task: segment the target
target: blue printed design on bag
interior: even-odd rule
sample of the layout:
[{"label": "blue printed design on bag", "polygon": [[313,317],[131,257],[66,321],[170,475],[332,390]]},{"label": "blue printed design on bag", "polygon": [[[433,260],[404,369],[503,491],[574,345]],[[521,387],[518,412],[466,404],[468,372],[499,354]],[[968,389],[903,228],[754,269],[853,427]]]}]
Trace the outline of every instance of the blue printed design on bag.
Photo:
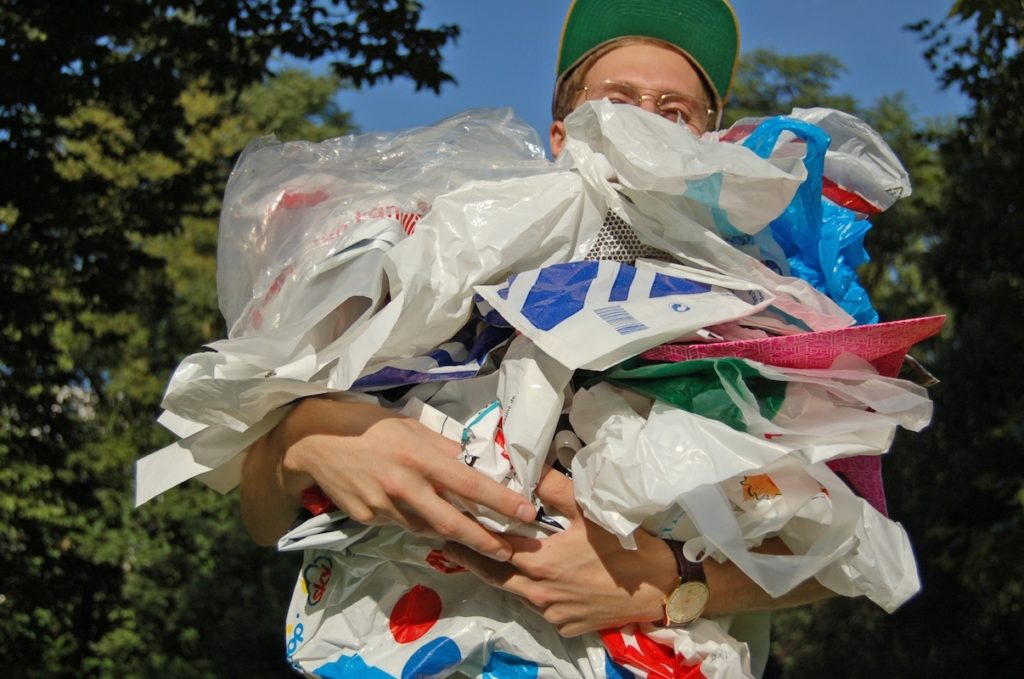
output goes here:
[{"label": "blue printed design on bag", "polygon": [[655,298],[673,295],[679,295],[704,293],[710,291],[711,286],[706,284],[692,281],[687,279],[661,274],[656,274],[649,293],[649,298]]},{"label": "blue printed design on bag", "polygon": [[407,360],[416,367],[389,366],[359,378],[353,385],[353,389],[378,389],[443,380],[467,379],[476,376],[488,354],[514,334],[511,328],[486,325],[471,322],[452,338],[448,344],[462,344],[462,350],[438,348],[422,356]]},{"label": "blue printed design on bag", "polygon": [[497,651],[492,653],[483,669],[483,679],[535,679],[539,673],[539,669],[536,663],[521,657],[501,651]]},{"label": "blue printed design on bag", "polygon": [[402,671],[401,679],[425,679],[438,676],[446,676],[449,670],[458,664],[462,659],[461,651],[456,643],[449,637],[440,637],[430,641],[414,653],[406,663]]},{"label": "blue printed design on bag", "polygon": [[579,311],[584,307],[587,294],[598,272],[600,262],[588,261],[552,265],[540,271],[527,296],[521,311],[530,323],[541,330],[550,330]]},{"label": "blue printed design on bag", "polygon": [[470,366],[464,371],[448,371],[436,374],[410,369],[384,368],[377,372],[362,378],[353,384],[352,389],[372,391],[402,386],[418,384],[436,381],[445,381],[467,379],[477,376],[479,372],[479,366]]},{"label": "blue printed design on bag", "polygon": [[634,674],[626,668],[614,661],[606,651],[605,656],[606,662],[605,669],[605,673],[608,679],[634,679]]},{"label": "blue printed design on bag", "polygon": [[636,274],[636,269],[631,266],[625,265],[620,267],[609,295],[609,301],[612,302],[624,301],[628,298],[631,287]]},{"label": "blue printed design on bag", "polygon": [[[592,291],[594,281],[598,278],[601,262],[589,261],[553,265],[540,270],[528,293],[520,311],[527,321],[540,330],[549,331],[576,314],[590,304],[627,301],[641,296],[647,299],[676,295],[685,295],[709,292],[710,286],[683,278],[664,274],[656,274],[650,289],[645,291],[634,289],[637,270],[628,264],[603,263],[606,268],[616,266],[615,277],[606,298],[598,298]],[[623,334],[645,329],[644,325],[635,320],[622,306],[614,305],[593,307],[593,311]],[[505,300],[509,289],[515,284],[515,276],[498,292]]]},{"label": "blue printed design on bag", "polygon": [[322,679],[395,679],[392,675],[378,668],[370,666],[358,655],[352,656],[342,656],[336,660],[325,664],[314,670],[314,674]]},{"label": "blue printed design on bag", "polygon": [[[482,322],[488,325],[503,328],[507,328],[511,329],[512,327],[504,317],[488,303],[484,299],[479,293],[475,293],[473,299],[475,307],[475,312]],[[501,289],[505,293],[503,298],[507,299],[508,287]]]},{"label": "blue printed design on bag", "polygon": [[453,365],[455,361],[449,351],[440,348],[425,354],[436,362],[439,365]]},{"label": "blue printed design on bag", "polygon": [[[304,641],[304,625],[300,622],[293,625],[289,625],[287,631],[286,647],[287,657],[289,660],[298,650]],[[300,614],[296,614],[296,619],[301,619]]]},{"label": "blue printed design on bag", "polygon": [[647,330],[648,326],[639,321],[628,312],[620,306],[612,306],[594,309],[594,313],[600,318],[610,325],[621,335],[625,335],[640,331]]},{"label": "blue printed design on bag", "polygon": [[517,277],[517,274],[513,274],[508,280],[506,286],[503,288],[498,290],[498,296],[505,300],[509,299],[508,298],[509,290],[514,283]]}]

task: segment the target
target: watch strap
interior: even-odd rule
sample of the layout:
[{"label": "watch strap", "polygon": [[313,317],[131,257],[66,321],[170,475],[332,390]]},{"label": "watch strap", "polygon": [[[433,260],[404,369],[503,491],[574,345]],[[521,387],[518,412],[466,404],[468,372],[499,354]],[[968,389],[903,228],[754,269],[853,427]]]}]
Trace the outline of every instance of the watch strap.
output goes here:
[{"label": "watch strap", "polygon": [[669,547],[677,564],[680,580],[680,584],[693,581],[697,581],[706,583],[706,578],[702,562],[694,562],[687,559],[684,553],[684,542],[668,539],[663,540]]}]

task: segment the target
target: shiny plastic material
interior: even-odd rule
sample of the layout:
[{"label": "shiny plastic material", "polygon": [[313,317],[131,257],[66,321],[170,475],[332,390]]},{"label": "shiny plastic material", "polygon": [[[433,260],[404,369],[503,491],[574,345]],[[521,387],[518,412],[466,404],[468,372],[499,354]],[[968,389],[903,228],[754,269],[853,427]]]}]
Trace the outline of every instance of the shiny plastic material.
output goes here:
[{"label": "shiny plastic material", "polygon": [[789,268],[793,275],[807,281],[837,302],[861,324],[878,322],[878,315],[871,304],[868,294],[857,279],[856,268],[869,260],[862,241],[871,225],[865,220],[858,220],[854,212],[838,206],[822,197],[825,157],[831,140],[821,128],[806,122],[784,117],[775,117],[763,121],[743,143],[763,157],[771,156],[783,133],[790,133],[805,142],[807,149],[803,160],[809,175],[783,214],[771,223],[771,232],[788,259]]}]

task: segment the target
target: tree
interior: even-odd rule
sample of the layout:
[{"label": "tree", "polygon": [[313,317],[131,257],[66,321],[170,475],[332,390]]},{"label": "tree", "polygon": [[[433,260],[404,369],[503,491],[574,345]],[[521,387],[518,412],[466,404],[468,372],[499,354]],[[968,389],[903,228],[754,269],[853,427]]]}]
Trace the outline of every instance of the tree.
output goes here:
[{"label": "tree", "polygon": [[971,101],[970,110],[934,144],[947,184],[913,216],[932,224],[915,257],[925,287],[947,307],[950,318],[945,336],[931,345],[929,367],[943,380],[932,391],[936,406],[933,425],[921,435],[900,438],[898,454],[887,462],[886,477],[892,512],[906,525],[918,557],[924,591],[891,617],[847,602],[832,602],[796,613],[791,620],[787,667],[794,676],[1011,676],[1019,665],[1016,643],[1024,634],[1024,587],[1018,562],[1024,545],[1024,482],[1022,474],[1024,396],[1020,389],[1024,371],[1008,350],[1018,345],[1022,327],[1012,310],[1024,303],[1024,247],[1014,234],[1021,217],[1019,162],[1024,150],[1024,57],[1021,50],[1024,8],[1018,0],[962,0],[953,4],[949,20],[938,24],[923,22],[914,26],[927,45],[926,54],[944,86],[959,88]]},{"label": "tree", "polygon": [[[938,350],[936,366],[944,381],[935,392],[937,420],[903,479],[908,482],[928,475],[931,487],[906,494],[924,539],[919,548],[926,558],[921,573],[931,591],[909,610],[924,626],[952,607],[960,611],[957,629],[921,630],[917,640],[937,671],[997,676],[1012,673],[1018,664],[1015,644],[1024,634],[1024,587],[1018,559],[1024,545],[1024,430],[1022,426],[1024,369],[1006,351],[1018,343],[1023,326],[1008,311],[1024,303],[1024,243],[1011,236],[1022,215],[1019,168],[1024,146],[1024,6],[1013,0],[962,0],[953,4],[950,21],[934,26],[923,24],[919,27],[929,47],[926,53],[944,85],[958,88],[971,100],[971,108],[940,148],[949,187],[930,214],[939,231],[929,256],[930,270],[952,312],[953,334]],[[964,36],[963,25],[974,28]]]},{"label": "tree", "polygon": [[[271,551],[255,549],[238,521],[236,496],[221,497],[202,487],[183,488],[131,513],[146,529],[126,531],[132,562],[121,591],[129,593],[126,622],[109,630],[97,644],[97,656],[108,676],[125,676],[126,662],[111,663],[110,658],[138,659],[132,668],[139,675],[204,676],[275,676],[284,673],[282,629],[285,601],[296,576],[298,562]],[[186,144],[200,162],[219,160],[226,170],[219,183],[203,186],[209,214],[186,216],[177,233],[147,238],[143,250],[164,262],[164,275],[173,296],[168,307],[155,308],[141,323],[162,333],[161,341],[191,348],[210,337],[222,335],[214,281],[217,228],[222,183],[227,176],[227,163],[252,139],[272,129],[281,139],[315,139],[336,136],[348,130],[348,116],[335,107],[338,79],[288,71],[242,93],[238,113],[230,113],[230,103],[196,88],[186,97],[190,123]],[[138,444],[121,448],[124,463],[129,465],[140,450]],[[136,430],[146,431],[146,421],[139,421]],[[127,362],[125,372],[132,371],[133,361]]]},{"label": "tree", "polygon": [[[439,68],[439,48],[458,33],[454,27],[421,28],[419,3],[358,0],[341,3],[269,0],[73,3],[7,2],[0,6],[0,157],[5,177],[0,206],[0,442],[0,655],[18,676],[272,676],[263,659],[280,656],[279,615],[252,608],[278,599],[290,585],[286,562],[250,548],[235,518],[232,499],[186,489],[137,512],[131,511],[132,460],[169,440],[153,423],[167,375],[183,354],[224,333],[214,303],[213,260],[220,195],[234,157],[248,139],[267,132],[315,138],[338,134],[348,123],[330,101],[341,79],[356,84],[402,75],[435,90],[451,78]],[[334,78],[312,78],[297,73],[269,74],[270,58],[288,55],[306,59],[339,53]]]},{"label": "tree", "polygon": [[841,62],[832,55],[820,53],[801,55],[782,55],[770,50],[758,49],[742,55],[734,86],[725,111],[724,127],[743,117],[786,114],[796,107],[828,107],[855,113],[855,101],[848,95],[836,95],[831,89],[834,81],[843,70]]}]

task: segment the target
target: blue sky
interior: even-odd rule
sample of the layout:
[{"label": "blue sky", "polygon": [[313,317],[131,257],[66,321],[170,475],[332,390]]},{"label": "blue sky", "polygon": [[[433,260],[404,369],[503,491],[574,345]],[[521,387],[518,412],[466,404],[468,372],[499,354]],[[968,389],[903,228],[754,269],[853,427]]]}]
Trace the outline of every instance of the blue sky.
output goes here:
[{"label": "blue sky", "polygon": [[[356,124],[364,131],[379,131],[426,125],[464,109],[481,106],[510,106],[546,139],[558,39],[569,0],[423,0],[425,25],[455,23],[461,26],[462,36],[444,50],[445,67],[459,83],[446,86],[439,96],[427,91],[416,92],[410,81],[400,80],[359,92],[345,91],[338,97],[343,108],[353,111]],[[915,34],[903,29],[903,25],[923,18],[942,19],[953,0],[732,0],[741,24],[742,50],[765,47],[787,54],[827,52],[837,56],[847,68],[834,89],[869,104],[883,95],[904,91],[916,116],[954,115],[965,110],[965,100],[954,92],[942,92],[922,56],[923,46]]]}]

